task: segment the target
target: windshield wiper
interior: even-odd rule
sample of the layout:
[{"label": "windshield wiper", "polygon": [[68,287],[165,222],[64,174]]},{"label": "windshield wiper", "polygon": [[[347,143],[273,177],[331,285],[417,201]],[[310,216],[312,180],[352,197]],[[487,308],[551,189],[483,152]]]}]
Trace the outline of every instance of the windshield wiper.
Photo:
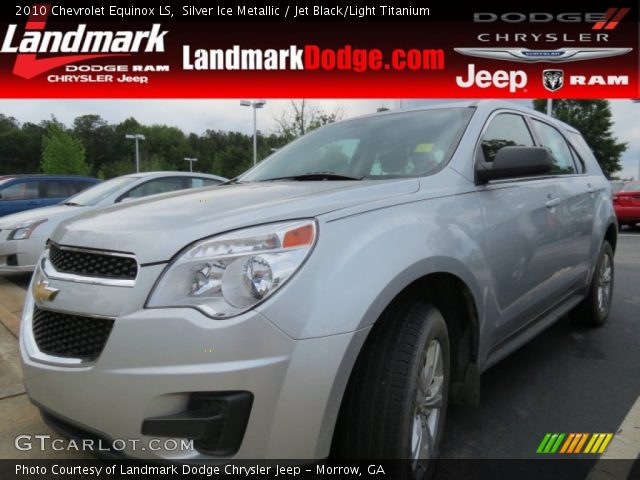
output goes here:
[{"label": "windshield wiper", "polygon": [[303,181],[326,180],[361,180],[365,177],[350,176],[333,172],[308,172],[303,174],[297,175],[278,177],[265,179],[260,181],[273,181],[286,180]]},{"label": "windshield wiper", "polygon": [[249,182],[241,181],[239,180],[239,176],[226,181],[219,184],[217,185],[225,185],[240,184],[247,183]]},{"label": "windshield wiper", "polygon": [[72,201],[68,201],[63,203],[64,205],[73,206],[82,206],[82,205],[76,202]]}]

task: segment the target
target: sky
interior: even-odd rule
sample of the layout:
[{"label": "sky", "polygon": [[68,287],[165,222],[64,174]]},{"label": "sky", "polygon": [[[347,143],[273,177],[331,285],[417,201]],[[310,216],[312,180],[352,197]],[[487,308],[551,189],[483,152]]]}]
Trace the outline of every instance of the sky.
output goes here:
[{"label": "sky", "polygon": [[[111,123],[118,123],[132,116],[145,125],[159,123],[178,127],[186,133],[200,134],[207,130],[225,130],[252,133],[252,109],[240,106],[239,99],[227,100],[82,100],[0,100],[0,113],[14,117],[19,121],[37,123],[52,116],[69,126],[77,116],[88,114],[98,114]],[[613,119],[613,132],[619,141],[627,142],[629,147],[622,157],[622,169],[617,175],[622,178],[638,178],[640,157],[640,103],[634,103],[629,100],[611,100]],[[328,112],[340,111],[342,119],[375,112],[380,106],[395,109],[433,103],[435,100],[311,100],[313,104]],[[289,104],[288,100],[267,100],[265,108],[258,111],[258,130],[270,134],[276,128],[276,121]],[[529,100],[521,102],[530,106]]]}]

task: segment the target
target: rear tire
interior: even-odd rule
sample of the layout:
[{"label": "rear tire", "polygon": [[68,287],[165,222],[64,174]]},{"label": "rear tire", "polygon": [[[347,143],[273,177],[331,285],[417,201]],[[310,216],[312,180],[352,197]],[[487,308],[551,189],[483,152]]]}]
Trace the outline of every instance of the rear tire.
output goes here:
[{"label": "rear tire", "polygon": [[450,374],[450,350],[447,326],[440,312],[430,304],[412,301],[399,301],[388,308],[373,328],[357,361],[344,397],[335,433],[332,454],[340,458],[355,459],[411,459],[400,463],[399,471],[394,472],[393,478],[424,478],[433,471],[443,433],[449,392]]},{"label": "rear tire", "polygon": [[610,312],[613,292],[614,280],[614,258],[613,251],[609,242],[605,240],[602,245],[587,297],[583,301],[574,311],[571,318],[577,323],[590,326],[600,326],[604,324],[608,317]]}]

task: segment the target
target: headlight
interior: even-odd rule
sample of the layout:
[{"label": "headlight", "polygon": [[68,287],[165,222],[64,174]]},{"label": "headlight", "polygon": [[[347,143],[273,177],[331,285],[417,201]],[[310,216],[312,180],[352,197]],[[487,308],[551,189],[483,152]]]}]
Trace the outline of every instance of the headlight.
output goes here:
[{"label": "headlight", "polygon": [[41,224],[47,221],[47,219],[39,219],[35,220],[32,220],[13,225],[8,229],[12,230],[9,234],[7,238],[9,240],[18,240],[29,239],[36,228]]},{"label": "headlight", "polygon": [[298,270],[313,248],[317,236],[315,221],[303,220],[258,226],[221,235],[200,241],[186,248],[164,271],[149,298],[146,307],[190,307],[198,309],[210,317],[220,319],[232,317],[251,309],[278,289]]}]

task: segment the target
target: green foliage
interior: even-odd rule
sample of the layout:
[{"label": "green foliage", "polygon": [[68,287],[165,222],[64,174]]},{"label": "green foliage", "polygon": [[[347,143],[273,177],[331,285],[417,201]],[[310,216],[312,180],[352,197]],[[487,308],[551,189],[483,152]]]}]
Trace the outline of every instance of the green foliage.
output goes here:
[{"label": "green foliage", "polygon": [[89,167],[85,161],[85,149],[81,142],[69,133],[65,131],[62,125],[54,121],[52,121],[42,139],[42,157],[41,168],[44,173],[53,174],[70,174],[87,175],[89,171]]},{"label": "green foliage", "polygon": [[39,171],[39,165],[41,148],[42,136],[45,130],[43,126],[39,126],[31,123],[26,123],[22,125],[14,118],[0,114],[0,175],[7,174],[33,173]]},{"label": "green foliage", "polygon": [[[189,162],[183,161],[185,157],[197,158],[198,162],[193,165],[195,171],[210,173],[232,178],[242,173],[253,165],[253,136],[237,132],[207,130],[202,135],[194,134],[185,135],[180,129],[165,125],[143,125],[133,118],[128,118],[120,123],[110,124],[100,116],[93,114],[77,116],[68,130],[54,118],[37,124],[27,123],[20,125],[16,119],[0,114],[0,175],[44,172],[49,173],[85,173],[105,179],[136,172],[135,141],[124,138],[128,134],[144,134],[145,140],[139,142],[140,171],[174,170],[189,171]],[[305,100],[295,102],[282,118],[293,119],[294,124],[283,125],[270,135],[260,134],[257,141],[258,159],[263,159],[298,136],[335,120],[340,116],[339,109],[331,113],[323,111],[310,102]]]},{"label": "green foliage", "polygon": [[[611,129],[612,125],[610,104],[607,100],[582,100],[561,99],[553,101],[553,116],[574,127],[580,131],[591,148],[603,171],[609,178],[621,168],[620,159],[627,147],[627,143],[620,143],[613,135]],[[542,99],[533,100],[535,110],[546,112],[546,100]]]},{"label": "green foliage", "polygon": [[327,124],[335,122],[340,118],[342,113],[339,108],[332,112],[326,112],[314,104],[305,99],[297,101],[291,100],[289,109],[284,111],[280,118],[276,119],[278,134],[282,137],[290,141],[311,131]]}]

